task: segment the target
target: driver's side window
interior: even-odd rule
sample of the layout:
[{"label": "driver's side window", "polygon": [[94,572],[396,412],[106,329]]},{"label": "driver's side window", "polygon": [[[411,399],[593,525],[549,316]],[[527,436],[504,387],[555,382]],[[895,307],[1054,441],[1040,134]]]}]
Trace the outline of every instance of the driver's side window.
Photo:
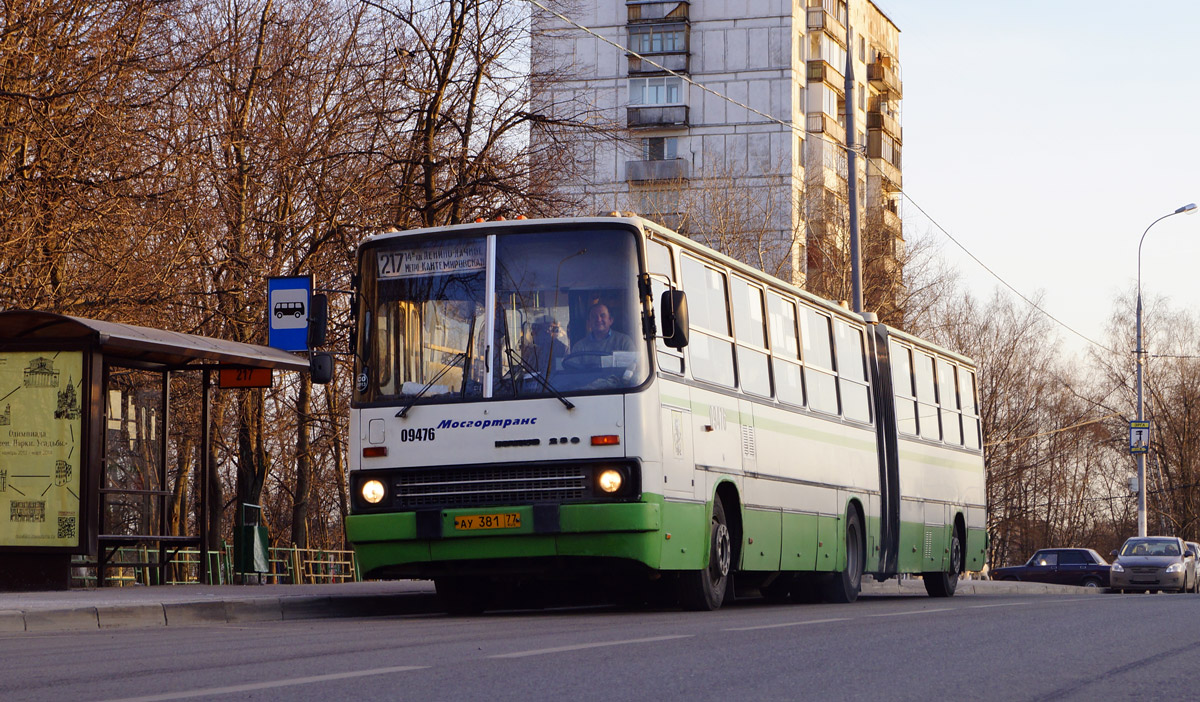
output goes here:
[{"label": "driver's side window", "polygon": [[659,326],[659,337],[656,343],[656,356],[659,368],[664,371],[676,374],[683,374],[684,366],[682,351],[668,347],[663,341],[662,335],[667,334],[661,327],[664,311],[658,308],[661,302],[662,294],[667,288],[663,277],[675,282],[671,251],[669,247],[656,241],[646,240],[646,255],[648,271],[651,275],[652,298]]},{"label": "driver's side window", "polygon": [[1053,566],[1057,565],[1057,554],[1053,552],[1046,552],[1038,555],[1034,563],[1035,566]]}]

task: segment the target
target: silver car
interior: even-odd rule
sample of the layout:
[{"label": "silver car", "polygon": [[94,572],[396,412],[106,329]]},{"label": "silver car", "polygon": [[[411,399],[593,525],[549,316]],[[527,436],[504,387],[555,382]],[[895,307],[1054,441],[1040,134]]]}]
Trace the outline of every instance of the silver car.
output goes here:
[{"label": "silver car", "polygon": [[1180,538],[1156,536],[1152,537],[1132,537],[1125,542],[1119,551],[1112,552],[1115,557],[1110,570],[1110,590],[1122,592],[1133,591],[1150,591],[1189,592],[1196,591],[1198,584],[1195,569],[1196,552]]}]

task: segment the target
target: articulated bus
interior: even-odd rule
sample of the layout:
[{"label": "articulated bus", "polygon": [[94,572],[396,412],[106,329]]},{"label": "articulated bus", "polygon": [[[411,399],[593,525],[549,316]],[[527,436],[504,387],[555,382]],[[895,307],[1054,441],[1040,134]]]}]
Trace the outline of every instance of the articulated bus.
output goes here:
[{"label": "articulated bus", "polygon": [[951,596],[961,572],[982,569],[985,557],[985,488],[975,370],[971,360],[823,300],[639,217],[617,216],[478,223],[375,235],[360,246],[355,284],[355,386],[351,423],[349,537],[365,577],[431,579],[450,611],[481,611],[496,593],[523,582],[598,583],[630,593],[668,591],[687,609],[713,610],[742,592],[798,601],[854,601],[865,573],[879,580],[918,573],[931,596]]}]

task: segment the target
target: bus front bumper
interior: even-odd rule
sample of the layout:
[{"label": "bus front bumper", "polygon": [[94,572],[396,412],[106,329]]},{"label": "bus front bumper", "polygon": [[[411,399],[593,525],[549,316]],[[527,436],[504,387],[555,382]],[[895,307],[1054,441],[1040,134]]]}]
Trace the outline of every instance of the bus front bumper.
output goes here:
[{"label": "bus front bumper", "polygon": [[660,567],[662,545],[660,533],[662,525],[661,505],[656,502],[602,503],[452,509],[409,512],[350,515],[346,521],[347,537],[354,547],[363,575],[386,573],[388,577],[417,577],[437,570],[432,563],[485,562],[498,563],[567,557],[612,558],[635,561],[651,568]]}]

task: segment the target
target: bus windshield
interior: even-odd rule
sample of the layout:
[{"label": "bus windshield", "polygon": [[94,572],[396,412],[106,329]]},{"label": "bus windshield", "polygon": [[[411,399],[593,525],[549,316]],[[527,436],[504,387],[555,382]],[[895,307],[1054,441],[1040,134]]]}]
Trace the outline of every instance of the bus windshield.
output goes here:
[{"label": "bus windshield", "polygon": [[[493,398],[523,398],[630,388],[645,382],[649,369],[637,291],[638,262],[634,235],[627,230],[608,229],[499,234],[496,240],[496,271],[487,276],[487,243],[485,237],[387,240],[366,253],[361,264],[360,363],[355,399],[368,402],[447,402]],[[487,342],[487,280],[495,285],[494,341]]]},{"label": "bus windshield", "polygon": [[641,318],[636,293],[638,265],[632,233],[622,230],[577,231],[500,236],[497,249],[497,334],[495,396],[508,397],[632,387],[643,383],[647,372],[646,345],[639,331]]}]

